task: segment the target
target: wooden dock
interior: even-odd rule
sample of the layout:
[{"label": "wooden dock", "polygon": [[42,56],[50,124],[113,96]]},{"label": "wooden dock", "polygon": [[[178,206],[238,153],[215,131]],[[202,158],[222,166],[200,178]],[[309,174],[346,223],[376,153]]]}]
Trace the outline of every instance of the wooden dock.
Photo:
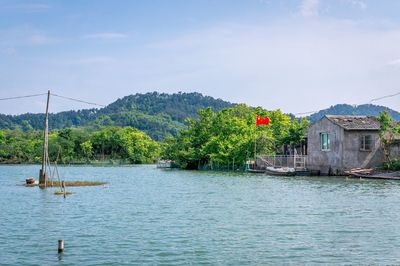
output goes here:
[{"label": "wooden dock", "polygon": [[354,170],[349,172],[350,177],[369,179],[376,179],[395,180],[400,180],[400,171],[390,172],[377,171],[370,169],[361,169],[357,170]]}]

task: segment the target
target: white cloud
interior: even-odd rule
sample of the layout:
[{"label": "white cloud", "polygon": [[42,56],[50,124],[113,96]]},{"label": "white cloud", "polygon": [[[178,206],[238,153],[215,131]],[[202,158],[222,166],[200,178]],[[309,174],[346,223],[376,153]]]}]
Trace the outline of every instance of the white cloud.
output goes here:
[{"label": "white cloud", "polygon": [[400,67],[400,58],[393,60],[388,62],[387,65],[390,66],[396,67]]},{"label": "white cloud", "polygon": [[363,10],[367,9],[367,5],[364,1],[360,0],[346,0],[349,2],[354,6],[355,6]]},{"label": "white cloud", "polygon": [[17,49],[13,47],[6,47],[4,48],[0,48],[0,54],[8,55],[9,56],[16,55],[17,53]]},{"label": "white cloud", "polygon": [[320,3],[319,0],[302,0],[300,5],[299,10],[300,14],[305,17],[309,17],[318,16],[318,12]]},{"label": "white cloud", "polygon": [[[134,93],[155,90],[166,92],[189,91],[197,91],[234,102],[243,102],[255,106],[259,105],[269,109],[281,108],[283,111],[296,113],[322,109],[338,103],[361,104],[384,95],[391,94],[400,82],[399,68],[393,66],[400,65],[400,27],[395,25],[378,26],[382,22],[376,20],[356,21],[320,17],[316,20],[307,20],[294,16],[292,18],[265,22],[232,24],[220,24],[187,34],[177,35],[159,41],[153,44],[122,47],[117,49],[96,50],[96,56],[90,56],[88,50],[80,51],[75,50],[67,54],[59,53],[58,58],[48,58],[52,66],[28,63],[20,66],[15,77],[8,82],[14,87],[52,87],[65,88],[71,96],[84,90],[92,101],[108,103],[119,97]],[[391,99],[385,99],[376,103],[400,110],[399,97]],[[9,65],[3,64],[0,72],[13,76]]]},{"label": "white cloud", "polygon": [[44,45],[54,43],[58,41],[54,38],[49,37],[47,34],[41,33],[35,33],[27,37],[28,43],[35,45]]},{"label": "white cloud", "polygon": [[89,34],[85,35],[84,38],[89,39],[94,39],[107,40],[120,39],[127,38],[128,36],[127,34],[114,32],[101,32],[103,33],[99,33]]},{"label": "white cloud", "polygon": [[105,64],[115,62],[115,59],[111,57],[105,56],[92,56],[94,57],[89,57],[72,60],[66,61],[65,64],[68,65],[92,65]]},{"label": "white cloud", "polygon": [[30,46],[45,45],[59,43],[63,40],[54,37],[43,31],[29,26],[23,25],[25,26],[21,26],[7,29],[0,29],[0,45],[8,47],[13,47],[17,48],[21,46]]},{"label": "white cloud", "polygon": [[[142,80],[137,87],[148,88],[188,88],[188,90],[199,90],[204,93],[236,102],[246,102],[253,105],[260,105],[270,109],[278,108],[295,113],[321,109],[337,103],[361,104],[367,102],[372,98],[389,93],[400,81],[400,76],[385,66],[390,61],[394,65],[400,64],[400,60],[394,60],[400,53],[400,28],[366,28],[364,22],[321,18],[317,21],[305,21],[301,19],[293,19],[289,21],[279,21],[262,25],[224,25],[200,32],[194,33],[152,45],[153,60],[147,59],[139,59],[143,70],[139,70],[137,80]],[[396,103],[388,106],[400,110],[400,104]],[[148,82],[139,77],[153,77]],[[371,21],[367,21],[367,26],[375,23]]]},{"label": "white cloud", "polygon": [[34,3],[26,3],[28,4],[24,4],[12,5],[7,7],[5,7],[9,9],[20,10],[24,12],[41,12],[46,11],[51,8],[50,7],[50,6],[46,4]]}]

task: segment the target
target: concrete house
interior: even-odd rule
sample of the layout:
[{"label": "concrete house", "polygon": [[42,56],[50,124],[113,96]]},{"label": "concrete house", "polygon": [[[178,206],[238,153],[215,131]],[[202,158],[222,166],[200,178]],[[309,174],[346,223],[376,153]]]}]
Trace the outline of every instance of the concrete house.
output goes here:
[{"label": "concrete house", "polygon": [[344,174],[344,171],[356,168],[366,168],[378,166],[382,164],[384,156],[380,147],[379,130],[380,124],[376,117],[368,116],[345,116],[327,115],[322,118],[311,125],[308,130],[308,151],[307,166],[310,171],[320,171],[321,174],[332,174],[339,175]]}]

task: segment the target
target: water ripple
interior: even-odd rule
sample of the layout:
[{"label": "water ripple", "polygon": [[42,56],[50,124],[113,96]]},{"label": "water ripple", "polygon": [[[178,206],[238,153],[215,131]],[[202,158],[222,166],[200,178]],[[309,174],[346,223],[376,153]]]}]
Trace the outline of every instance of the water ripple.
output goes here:
[{"label": "water ripple", "polygon": [[[0,166],[0,264],[11,265],[242,265],[269,264],[400,264],[400,182],[310,177],[274,177],[233,173],[185,171],[159,171],[153,166],[113,167],[60,167],[61,173],[68,180],[97,180],[109,182],[107,186],[70,188],[75,194],[65,199],[53,195],[53,190],[15,186],[37,172],[38,166]],[[65,239],[65,254],[57,255],[57,239]]]}]

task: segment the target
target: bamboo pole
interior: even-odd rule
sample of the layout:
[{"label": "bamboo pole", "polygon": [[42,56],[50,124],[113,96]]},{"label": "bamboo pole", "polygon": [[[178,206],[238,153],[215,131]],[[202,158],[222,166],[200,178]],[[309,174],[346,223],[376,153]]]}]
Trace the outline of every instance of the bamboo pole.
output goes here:
[{"label": "bamboo pole", "polygon": [[45,115],[44,136],[43,150],[42,163],[42,167],[39,174],[39,185],[46,186],[47,180],[47,173],[46,166],[48,158],[48,114],[49,106],[50,94],[50,90],[48,90],[47,98],[46,111]]},{"label": "bamboo pole", "polygon": [[64,179],[62,182],[62,190],[64,198],[66,198],[66,187]]}]

